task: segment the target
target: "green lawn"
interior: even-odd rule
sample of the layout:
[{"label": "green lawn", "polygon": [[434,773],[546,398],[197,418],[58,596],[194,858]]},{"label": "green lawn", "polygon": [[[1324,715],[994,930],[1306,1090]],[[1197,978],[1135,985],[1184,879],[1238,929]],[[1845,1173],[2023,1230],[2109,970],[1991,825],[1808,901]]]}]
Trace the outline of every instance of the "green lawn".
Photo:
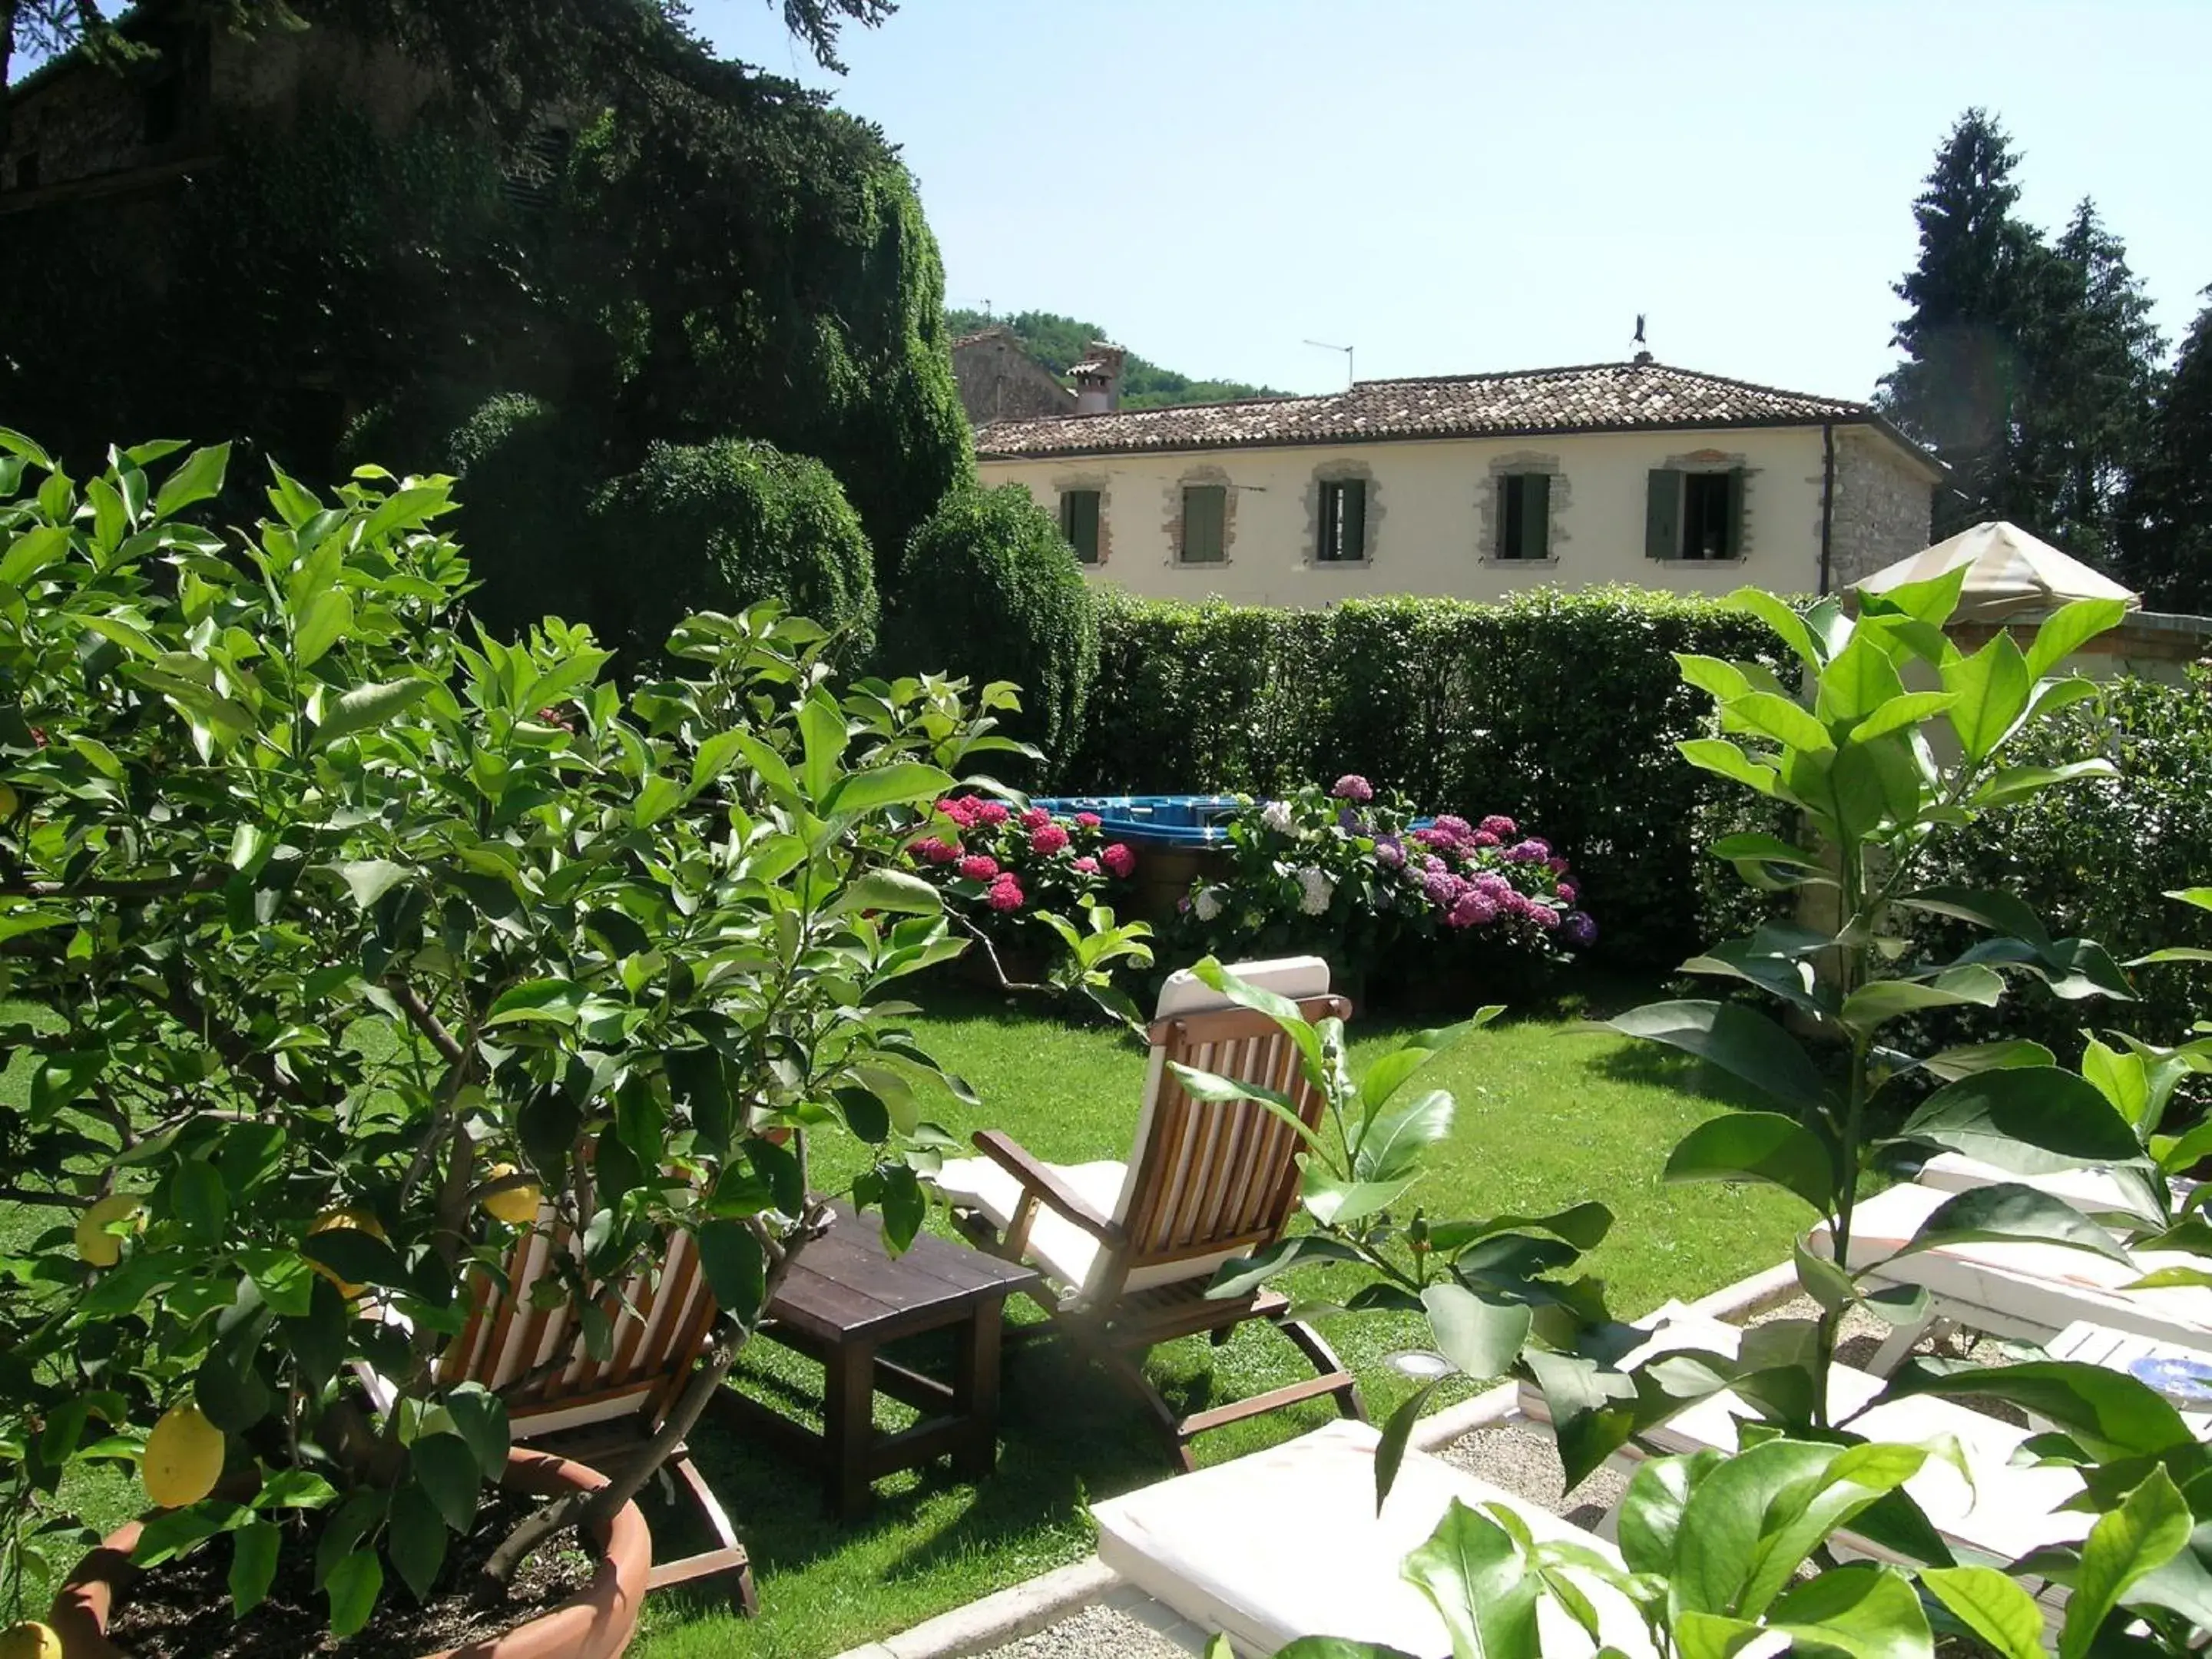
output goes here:
[{"label": "green lawn", "polygon": [[[752,1550],[764,1612],[756,1622],[738,1620],[720,1595],[677,1588],[647,1604],[641,1659],[822,1659],[1085,1554],[1092,1545],[1085,1504],[1166,1475],[1172,1468],[1141,1404],[1047,1340],[1012,1346],[1006,1361],[1001,1467],[980,1486],[956,1481],[941,1467],[882,1481],[869,1519],[848,1528],[825,1519],[811,1472],[711,1423],[696,1437],[696,1457]],[[1656,1179],[1668,1149],[1692,1126],[1742,1102],[1719,1076],[1657,1048],[1583,1030],[1579,1017],[1631,1005],[1644,988],[1625,986],[1480,1032],[1424,1075],[1459,1098],[1453,1133],[1433,1151],[1420,1196],[1434,1216],[1539,1212],[1596,1197],[1617,1212],[1614,1233],[1588,1261],[1608,1283],[1614,1310],[1633,1316],[1670,1297],[1699,1295],[1785,1257],[1793,1224],[1790,1200],[1770,1188],[1663,1188]],[[981,1112],[939,1098],[931,1115],[960,1138],[982,1126],[1006,1129],[1042,1158],[1066,1162],[1127,1155],[1146,1066],[1142,1051],[1125,1036],[1041,1017],[1036,1007],[954,994],[933,997],[924,1040],[981,1096]],[[1301,1375],[1302,1361],[1271,1331],[1249,1328],[1218,1351],[1194,1338],[1155,1352],[1152,1372],[1187,1410],[1251,1393]],[[1413,1386],[1382,1364],[1388,1353],[1422,1343],[1417,1320],[1347,1316],[1323,1328],[1358,1376],[1378,1420]],[[804,1411],[819,1391],[819,1370],[763,1341],[743,1360],[744,1386]],[[1216,1462],[1319,1425],[1331,1412],[1323,1401],[1209,1434],[1195,1448],[1200,1462]],[[116,1474],[73,1493],[97,1525],[113,1525],[137,1505],[137,1483]],[[697,1547],[690,1512],[678,1506],[653,1511],[664,1553]],[[1395,1046],[1404,1030],[1366,1019],[1354,1023],[1356,1066]],[[817,1178],[834,1182],[857,1164],[849,1149],[823,1148]],[[0,1206],[0,1242],[40,1224],[19,1209]],[[19,1055],[0,1086],[18,1098],[27,1080]],[[1331,1284],[1318,1275],[1293,1290],[1326,1297]],[[897,1426],[903,1408],[879,1406],[884,1426]],[[941,1360],[926,1348],[910,1358],[927,1368]]]}]

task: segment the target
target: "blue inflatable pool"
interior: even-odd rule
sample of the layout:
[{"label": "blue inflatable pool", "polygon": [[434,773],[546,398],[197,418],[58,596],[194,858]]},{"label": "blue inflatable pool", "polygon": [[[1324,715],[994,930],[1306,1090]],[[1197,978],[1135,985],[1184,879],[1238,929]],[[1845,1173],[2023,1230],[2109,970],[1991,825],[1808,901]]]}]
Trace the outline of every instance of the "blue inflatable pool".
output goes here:
[{"label": "blue inflatable pool", "polygon": [[1097,814],[1103,820],[1103,832],[1109,837],[1138,845],[1198,847],[1222,843],[1228,838],[1224,823],[1237,811],[1235,797],[1225,795],[1151,795],[1036,798],[1032,804],[1062,817],[1086,811]]}]

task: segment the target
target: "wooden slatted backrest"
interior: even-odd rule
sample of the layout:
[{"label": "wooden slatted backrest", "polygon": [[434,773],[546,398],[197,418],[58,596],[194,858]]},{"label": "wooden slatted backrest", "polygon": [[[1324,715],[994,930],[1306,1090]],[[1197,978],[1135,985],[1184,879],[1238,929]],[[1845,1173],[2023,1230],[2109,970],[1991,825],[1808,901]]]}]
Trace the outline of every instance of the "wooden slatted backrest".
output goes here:
[{"label": "wooden slatted backrest", "polygon": [[[548,1208],[542,1210],[537,1227],[517,1240],[502,1282],[478,1273],[471,1281],[479,1287],[465,1328],[440,1355],[437,1376],[441,1385],[474,1380],[503,1395],[518,1433],[531,1433],[530,1419],[558,1417],[560,1428],[641,1412],[657,1416],[690,1370],[717,1310],[689,1234],[672,1233],[662,1261],[635,1273],[623,1287],[619,1303],[607,1302],[612,1329],[604,1360],[591,1356],[580,1317],[566,1293],[550,1308],[532,1305],[532,1288],[546,1278],[556,1251],[576,1252],[574,1237]],[[550,1432],[552,1425],[540,1422],[533,1431]]]},{"label": "wooden slatted backrest", "polygon": [[[1164,1059],[1121,1218],[1128,1238],[1119,1263],[1130,1290],[1209,1273],[1222,1261],[1249,1253],[1279,1238],[1295,1206],[1300,1174],[1293,1158],[1303,1145],[1296,1131],[1268,1106],[1255,1101],[1208,1102],[1188,1095],[1167,1065],[1178,1064],[1267,1088],[1285,1096],[1309,1128],[1319,1125],[1325,1099],[1303,1076],[1299,1048],[1268,1016],[1240,1007],[1180,1013],[1155,1022],[1151,1036]],[[1350,1004],[1341,997],[1323,994],[1299,1000],[1300,1013],[1310,1021],[1349,1018]]]}]

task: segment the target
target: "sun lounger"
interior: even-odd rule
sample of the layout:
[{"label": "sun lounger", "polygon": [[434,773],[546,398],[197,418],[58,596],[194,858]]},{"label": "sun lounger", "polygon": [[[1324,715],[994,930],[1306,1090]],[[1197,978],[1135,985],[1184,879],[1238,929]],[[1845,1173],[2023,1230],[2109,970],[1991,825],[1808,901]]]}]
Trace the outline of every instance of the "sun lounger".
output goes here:
[{"label": "sun lounger", "polygon": [[[1905,1487],[1956,1554],[1986,1564],[2007,1563],[2043,1545],[2081,1540],[2094,1517],[2060,1508],[2082,1489],[2079,1475],[2066,1468],[2014,1468],[2012,1459],[2031,1431],[1949,1401],[1922,1395],[1866,1407],[1882,1390],[1881,1378],[1838,1364],[1830,1372],[1828,1406],[1836,1421],[1871,1440],[1924,1445],[1955,1440],[1971,1472],[1971,1482],[1949,1462],[1934,1458]],[[1740,1424],[1759,1414],[1733,1392],[1723,1391],[1702,1399],[1644,1434],[1651,1449],[1661,1455],[1737,1449]],[[1743,1335],[1742,1329],[1670,1303],[1640,1322],[1653,1330],[1652,1340],[1631,1358],[1636,1364],[1661,1351],[1687,1348],[1734,1356]],[[1836,1535],[1840,1554],[1901,1564],[1907,1559],[1864,1534],[1845,1531]],[[1522,1413],[1540,1421],[1549,1416],[1540,1390],[1524,1382],[1520,1394]],[[1616,1467],[1628,1470],[1646,1454],[1633,1443],[1613,1459]],[[2046,1611],[2063,1604],[2062,1595],[2046,1602]]]},{"label": "sun lounger", "polygon": [[[1307,1634],[1387,1644],[1419,1659],[1451,1659],[1450,1636],[1430,1601],[1401,1575],[1404,1559],[1429,1539],[1455,1498],[1469,1505],[1500,1504],[1513,1510],[1538,1540],[1571,1540],[1618,1562],[1611,1547],[1540,1507],[1420,1452],[1408,1452],[1379,1516],[1375,1500],[1376,1429],[1342,1420],[1287,1443],[1096,1505],[1101,1561],[1194,1624],[1224,1633],[1245,1656],[1270,1656],[1295,1638]],[[1653,1650],[1640,1618],[1624,1596],[1585,1577],[1577,1579],[1598,1610],[1604,1642],[1632,1659],[1651,1659]],[[1545,1659],[1585,1659],[1596,1647],[1554,1601],[1539,1601],[1540,1638]]]},{"label": "sun lounger", "polygon": [[[1920,1328],[1900,1328],[1875,1358],[1873,1369],[1885,1376],[1938,1320],[1952,1322],[1978,1331],[2042,1344],[2076,1321],[2087,1321],[2198,1349],[2212,1348],[2212,1289],[2179,1286],[2132,1291],[2122,1287],[2161,1266],[2203,1267],[2199,1259],[2179,1252],[2138,1251],[2131,1266],[2073,1248],[2032,1243],[1978,1243],[1948,1245],[1889,1260],[1952,1194],[1914,1183],[1888,1189],[1856,1205],[1848,1264],[1871,1285],[1919,1285],[1932,1298],[1929,1319]],[[1814,1230],[1809,1243],[1818,1253],[1833,1256],[1826,1224]]]},{"label": "sun lounger", "polygon": [[[2007,1183],[2026,1184],[2057,1197],[2086,1213],[2134,1212],[2149,1200],[2150,1193],[2128,1174],[2098,1166],[2025,1176],[2015,1174],[1963,1154],[1947,1152],[1929,1158],[1913,1177],[1916,1184],[1952,1193]],[[2177,1192],[2185,1192],[2195,1183],[2177,1182]]]}]

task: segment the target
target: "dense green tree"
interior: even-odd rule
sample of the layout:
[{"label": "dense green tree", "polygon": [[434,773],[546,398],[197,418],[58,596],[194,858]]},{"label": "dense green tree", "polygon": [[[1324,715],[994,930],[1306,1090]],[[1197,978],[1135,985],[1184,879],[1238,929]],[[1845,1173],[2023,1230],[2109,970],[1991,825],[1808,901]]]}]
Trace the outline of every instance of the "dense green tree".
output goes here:
[{"label": "dense green tree", "polygon": [[2018,153],[1996,118],[1978,107],[1966,112],[1947,137],[1913,208],[1921,246],[1917,264],[1894,288],[1911,309],[1893,337],[1906,358],[1882,380],[1879,401],[1902,428],[1935,450],[1954,469],[1950,489],[1938,493],[1935,529],[1940,538],[1986,518],[2012,518],[2028,525],[2039,517],[2027,479],[2021,434],[2033,371],[2031,348],[2042,292],[2054,279],[2049,253],[2034,228],[2016,215]]},{"label": "dense green tree", "polygon": [[2036,294],[2043,313],[2031,337],[2032,389],[2024,418],[2022,449],[2045,532],[2079,556],[2104,566],[2116,563],[2122,502],[2131,475],[2145,456],[2163,377],[2164,341],[2151,319],[2150,302],[2127,263],[2124,244],[2103,224],[2092,201],[2084,198],[2054,246]]},{"label": "dense green tree", "polygon": [[2212,288],[2202,296],[2208,301],[2186,335],[2152,421],[2143,462],[2127,492],[2122,541],[2123,572],[2154,606],[2199,613],[2212,612]]}]

